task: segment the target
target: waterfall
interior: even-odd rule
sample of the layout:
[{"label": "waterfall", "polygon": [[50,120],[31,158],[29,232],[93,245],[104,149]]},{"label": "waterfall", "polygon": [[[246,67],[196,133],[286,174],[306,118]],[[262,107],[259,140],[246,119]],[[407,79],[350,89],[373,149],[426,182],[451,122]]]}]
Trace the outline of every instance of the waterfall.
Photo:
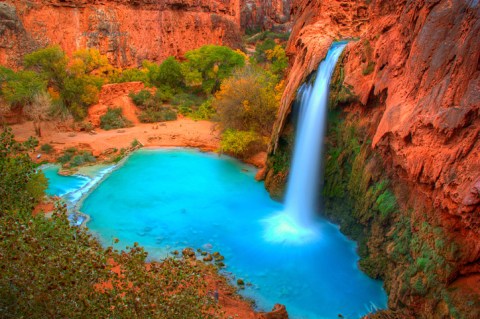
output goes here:
[{"label": "waterfall", "polygon": [[328,53],[325,60],[320,64],[313,87],[308,82],[299,90],[300,106],[292,165],[290,170],[285,201],[285,211],[299,224],[305,227],[309,225],[318,207],[317,202],[320,192],[318,180],[322,178],[321,173],[323,165],[323,151],[329,92],[330,80],[337,61],[346,44],[340,44],[334,44]]},{"label": "waterfall", "polygon": [[320,192],[319,181],[323,178],[321,174],[323,166],[323,151],[329,92],[330,80],[337,61],[346,44],[342,43],[334,43],[318,68],[314,84],[306,83],[298,90],[298,99],[300,106],[292,165],[290,170],[285,201],[285,209],[283,213],[266,221],[268,225],[266,237],[272,241],[302,241],[315,234],[311,226],[317,212],[318,200]]}]

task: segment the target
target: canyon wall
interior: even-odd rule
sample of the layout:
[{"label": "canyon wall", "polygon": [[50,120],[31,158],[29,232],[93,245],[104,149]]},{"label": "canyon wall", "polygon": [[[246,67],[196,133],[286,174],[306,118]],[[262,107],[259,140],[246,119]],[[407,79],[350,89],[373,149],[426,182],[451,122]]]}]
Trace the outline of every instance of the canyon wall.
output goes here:
[{"label": "canyon wall", "polygon": [[241,25],[244,30],[264,30],[287,31],[291,28],[290,19],[291,0],[247,0],[242,1],[241,16]]},{"label": "canyon wall", "polygon": [[[364,167],[351,168],[350,182],[358,174],[368,175],[365,182],[369,191],[374,181],[387,180],[398,202],[399,212],[385,221],[376,215],[367,220],[355,217],[358,223],[368,228],[366,248],[371,251],[365,255],[382,262],[374,265],[383,279],[389,295],[389,306],[427,318],[449,316],[459,313],[468,318],[475,318],[478,314],[480,278],[480,9],[478,1],[462,0],[415,1],[411,0],[391,1],[381,0],[363,1],[343,0],[317,1],[299,0],[293,2],[294,26],[287,48],[290,59],[290,71],[270,151],[270,169],[265,183],[275,195],[280,196],[288,172],[277,167],[289,168],[279,163],[289,157],[281,154],[292,146],[291,111],[296,89],[319,64],[333,40],[351,39],[341,59],[334,85],[339,85],[334,104],[343,111],[344,125],[357,132],[360,152],[354,151],[356,158],[363,156]],[[408,237],[407,248],[402,254],[395,253],[398,242]],[[452,244],[448,252],[444,245],[444,240]],[[442,266],[428,268],[431,262]],[[329,144],[335,135],[330,131]],[[342,224],[342,218],[332,217]]]},{"label": "canyon wall", "polygon": [[138,0],[134,1],[124,0],[105,1],[99,0],[24,0],[12,1],[0,2],[0,65],[18,66],[24,54],[45,46],[58,44],[69,54],[75,50],[87,47],[97,48],[102,53],[107,55],[112,63],[118,66],[138,66],[144,59],[159,61],[171,55],[180,57],[187,51],[205,44],[227,45],[237,49],[241,47],[240,15],[241,7],[241,0]]}]

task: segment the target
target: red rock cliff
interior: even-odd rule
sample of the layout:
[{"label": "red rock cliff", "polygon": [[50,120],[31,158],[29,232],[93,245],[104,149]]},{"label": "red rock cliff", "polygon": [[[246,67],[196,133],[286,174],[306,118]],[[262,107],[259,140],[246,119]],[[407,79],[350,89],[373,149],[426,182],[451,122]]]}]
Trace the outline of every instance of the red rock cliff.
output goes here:
[{"label": "red rock cliff", "polygon": [[[408,195],[403,207],[424,205],[428,211],[426,220],[434,221],[456,240],[462,252],[451,282],[459,281],[471,286],[479,286],[480,270],[480,6],[478,1],[457,0],[415,1],[411,0],[391,1],[384,0],[362,1],[337,0],[321,1],[298,0],[293,2],[294,26],[287,50],[290,60],[290,70],[272,145],[272,152],[277,146],[278,136],[282,134],[297,87],[319,64],[334,39],[356,39],[347,45],[343,59],[345,74],[345,83],[358,98],[358,102],[348,107],[363,109],[365,113],[374,106],[378,108],[379,125],[372,129],[372,149],[383,158],[390,178],[406,187]],[[401,298],[400,288],[389,295],[395,304]]]},{"label": "red rock cliff", "polygon": [[271,29],[281,31],[287,31],[290,27],[290,17],[291,0],[244,0],[241,5],[241,24],[243,29],[258,29],[262,30]]},{"label": "red rock cliff", "polygon": [[68,53],[87,47],[95,47],[108,56],[113,63],[123,66],[136,66],[144,59],[160,61],[171,55],[178,56],[189,50],[205,44],[224,44],[235,48],[241,46],[240,19],[240,0],[138,0],[134,1],[124,0],[105,1],[99,0],[48,0],[14,1],[10,0],[0,4],[0,65],[17,65],[23,55],[37,48],[50,44],[59,44]]}]

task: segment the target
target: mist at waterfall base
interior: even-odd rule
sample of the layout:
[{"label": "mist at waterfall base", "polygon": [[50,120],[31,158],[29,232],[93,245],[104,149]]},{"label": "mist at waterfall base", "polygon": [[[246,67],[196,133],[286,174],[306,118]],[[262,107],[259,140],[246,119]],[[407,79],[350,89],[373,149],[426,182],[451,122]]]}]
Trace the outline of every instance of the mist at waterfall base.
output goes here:
[{"label": "mist at waterfall base", "polygon": [[[267,241],[265,237],[266,228],[263,220],[283,210],[283,205],[271,200],[262,183],[254,181],[255,169],[231,158],[185,149],[161,149],[157,150],[141,150],[132,154],[122,167],[112,172],[84,201],[80,210],[93,218],[87,225],[106,247],[112,245],[114,237],[121,240],[116,246],[120,249],[138,242],[148,251],[150,259],[161,259],[174,250],[181,250],[186,247],[199,248],[211,252],[219,251],[225,256],[226,272],[234,280],[240,278],[251,285],[240,291],[242,295],[253,298],[259,310],[269,311],[277,303],[285,304],[291,318],[337,318],[339,313],[348,318],[358,318],[375,308],[385,308],[387,300],[381,282],[372,280],[360,271],[357,266],[358,257],[355,252],[355,243],[344,237],[335,226],[321,219],[316,224],[316,238],[302,245]],[[84,183],[84,178],[72,176],[50,179],[50,193],[59,190],[71,194],[77,182]],[[46,175],[51,178],[56,169],[50,169]]]}]

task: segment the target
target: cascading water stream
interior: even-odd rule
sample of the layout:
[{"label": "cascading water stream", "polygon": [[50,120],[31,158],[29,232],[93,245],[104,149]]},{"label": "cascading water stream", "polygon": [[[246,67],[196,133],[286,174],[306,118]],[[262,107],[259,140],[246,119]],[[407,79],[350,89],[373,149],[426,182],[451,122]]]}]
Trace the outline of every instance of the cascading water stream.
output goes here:
[{"label": "cascading water stream", "polygon": [[294,153],[287,188],[285,203],[285,209],[283,213],[267,220],[267,230],[266,239],[273,241],[285,241],[302,242],[316,235],[311,226],[317,211],[320,190],[318,181],[322,178],[321,173],[323,165],[323,142],[326,130],[326,121],[330,82],[336,63],[346,44],[342,43],[334,43],[330,49],[325,59],[321,63],[318,69],[315,81],[313,85],[306,83],[298,90],[300,105]]}]

